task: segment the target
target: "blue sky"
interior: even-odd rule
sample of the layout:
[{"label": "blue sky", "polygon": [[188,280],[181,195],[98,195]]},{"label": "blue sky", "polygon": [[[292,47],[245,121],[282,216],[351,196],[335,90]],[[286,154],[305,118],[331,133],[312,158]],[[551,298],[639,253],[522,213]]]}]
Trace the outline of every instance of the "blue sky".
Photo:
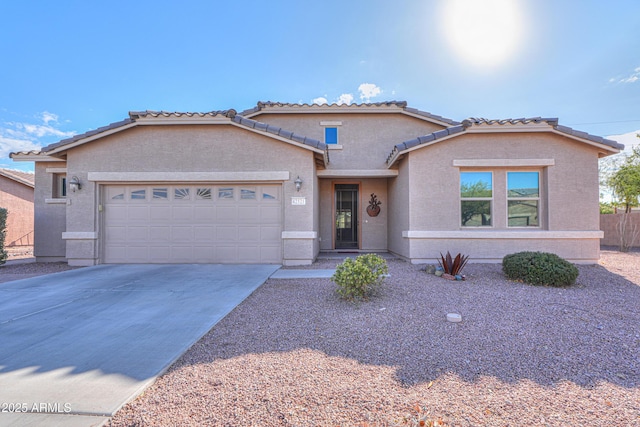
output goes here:
[{"label": "blue sky", "polygon": [[627,134],[626,141],[633,141],[640,126],[640,2],[636,0],[370,0],[276,1],[249,0],[241,2],[205,1],[137,1],[7,0],[0,2],[0,55],[0,166],[30,170],[32,163],[14,163],[7,157],[10,151],[29,150],[126,118],[130,110],[203,111],[252,108],[260,100],[298,103],[406,101],[412,107],[457,120],[469,117],[506,118],[538,116],[559,118],[561,124],[602,136]]}]

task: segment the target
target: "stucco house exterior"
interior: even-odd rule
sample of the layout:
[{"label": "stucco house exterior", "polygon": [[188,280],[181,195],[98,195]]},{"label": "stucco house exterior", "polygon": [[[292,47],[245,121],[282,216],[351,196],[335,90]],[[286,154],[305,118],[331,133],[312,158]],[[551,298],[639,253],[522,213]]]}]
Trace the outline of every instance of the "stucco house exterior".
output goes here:
[{"label": "stucco house exterior", "polygon": [[6,229],[5,242],[5,247],[20,246],[29,246],[33,245],[34,235],[34,174],[10,169],[0,169],[0,208],[4,208],[8,210]]},{"label": "stucco house exterior", "polygon": [[340,105],[315,105],[262,102],[242,113],[232,110],[192,113],[143,111],[130,113],[127,119],[47,146],[40,152],[12,153],[14,161],[35,161],[36,256],[39,261],[67,261],[74,266],[104,263],[274,263],[294,266],[312,263],[321,251],[387,251],[415,263],[432,262],[440,252],[465,253],[475,262],[499,262],[504,255],[522,250],[548,250],[574,262],[593,263],[599,259],[598,158],[621,151],[621,144],[559,125],[556,118],[536,118],[499,120],[469,119],[459,122],[408,107],[405,102]]}]

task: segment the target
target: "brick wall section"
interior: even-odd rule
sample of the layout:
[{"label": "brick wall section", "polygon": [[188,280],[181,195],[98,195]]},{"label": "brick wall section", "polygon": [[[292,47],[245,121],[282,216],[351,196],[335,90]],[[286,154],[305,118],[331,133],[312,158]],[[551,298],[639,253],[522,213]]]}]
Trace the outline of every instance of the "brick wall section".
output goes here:
[{"label": "brick wall section", "polygon": [[34,217],[34,189],[28,186],[0,175],[0,207],[8,209],[9,212],[7,220],[7,233],[5,239],[5,246],[28,246],[33,245]]},{"label": "brick wall section", "polygon": [[[623,214],[600,214],[600,228],[604,233],[604,237],[601,241],[601,245],[608,246],[619,246],[620,242],[620,236],[617,228]],[[640,231],[640,212],[631,212],[629,220],[630,227],[636,226]],[[640,235],[634,243],[634,247],[640,247]]]}]

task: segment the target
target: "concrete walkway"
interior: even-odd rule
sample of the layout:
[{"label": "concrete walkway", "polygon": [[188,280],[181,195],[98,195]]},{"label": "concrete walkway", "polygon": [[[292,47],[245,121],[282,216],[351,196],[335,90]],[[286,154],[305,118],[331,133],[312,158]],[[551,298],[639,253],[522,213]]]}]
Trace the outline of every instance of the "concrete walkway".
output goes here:
[{"label": "concrete walkway", "polygon": [[280,266],[274,265],[102,265],[0,284],[0,404],[7,404],[6,412],[0,412],[0,426],[88,426],[101,425],[125,403],[139,394],[195,342],[266,280]]},{"label": "concrete walkway", "polygon": [[280,269],[270,276],[274,279],[293,279],[316,278],[331,278],[334,273],[335,273],[335,269]]}]

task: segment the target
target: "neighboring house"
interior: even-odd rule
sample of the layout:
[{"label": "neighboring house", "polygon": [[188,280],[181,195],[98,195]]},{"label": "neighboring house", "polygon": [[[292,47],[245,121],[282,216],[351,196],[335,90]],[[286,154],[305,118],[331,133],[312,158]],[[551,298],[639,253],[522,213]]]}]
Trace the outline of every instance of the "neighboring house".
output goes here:
[{"label": "neighboring house", "polygon": [[[312,263],[321,251],[388,251],[416,263],[433,262],[440,252],[463,252],[477,262],[498,262],[506,254],[524,250],[550,251],[574,262],[593,263],[599,259],[599,221],[598,158],[619,152],[623,145],[559,125],[556,119],[540,118],[505,120],[470,119],[458,122],[407,107],[404,101],[353,105],[303,105],[266,102],[240,114],[233,110],[198,113],[133,111],[126,120],[53,144],[36,153],[12,153],[13,160],[36,162],[36,256],[39,261],[67,260],[72,266],[105,263],[279,263],[296,266]],[[381,203],[379,214],[366,210],[373,195]]]},{"label": "neighboring house", "polygon": [[34,174],[8,169],[0,169],[0,208],[4,208],[8,210],[6,235],[5,242],[5,247],[18,246],[30,246],[34,244]]}]

